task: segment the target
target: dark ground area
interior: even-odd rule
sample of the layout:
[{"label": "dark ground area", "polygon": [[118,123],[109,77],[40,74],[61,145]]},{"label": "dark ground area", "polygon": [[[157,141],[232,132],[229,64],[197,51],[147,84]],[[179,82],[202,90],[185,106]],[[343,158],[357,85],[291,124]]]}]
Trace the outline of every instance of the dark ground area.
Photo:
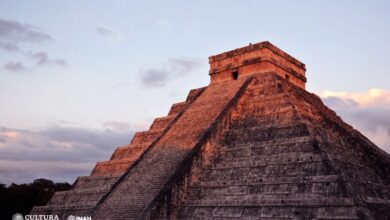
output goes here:
[{"label": "dark ground area", "polygon": [[0,219],[5,220],[12,219],[13,214],[20,213],[24,215],[28,214],[31,210],[33,206],[45,205],[52,196],[54,192],[58,191],[62,191],[70,189],[71,185],[68,183],[54,183],[53,181],[44,179],[36,179],[32,183],[16,185],[18,184],[12,184],[7,187],[5,184],[0,184]]}]

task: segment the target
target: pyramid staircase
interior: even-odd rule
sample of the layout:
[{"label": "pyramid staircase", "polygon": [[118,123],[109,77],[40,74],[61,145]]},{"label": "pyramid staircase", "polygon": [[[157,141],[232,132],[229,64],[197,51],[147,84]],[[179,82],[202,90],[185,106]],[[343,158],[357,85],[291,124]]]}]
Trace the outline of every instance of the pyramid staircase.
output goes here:
[{"label": "pyramid staircase", "polygon": [[155,201],[157,195],[169,184],[171,177],[175,175],[183,161],[185,162],[194,149],[201,146],[203,140],[208,137],[210,129],[217,119],[221,117],[224,111],[238,97],[252,78],[243,78],[238,80],[227,83],[218,83],[208,86],[183,114],[174,125],[144,157],[123,179],[119,185],[113,190],[103,203],[98,206],[93,214],[93,219],[134,219],[148,211],[149,205]]}]

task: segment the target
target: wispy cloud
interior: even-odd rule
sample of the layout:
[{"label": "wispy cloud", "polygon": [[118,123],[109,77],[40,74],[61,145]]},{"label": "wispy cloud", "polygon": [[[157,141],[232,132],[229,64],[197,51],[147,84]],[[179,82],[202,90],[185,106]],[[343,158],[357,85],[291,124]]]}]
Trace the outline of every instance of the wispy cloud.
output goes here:
[{"label": "wispy cloud", "polygon": [[26,69],[22,63],[18,62],[11,62],[13,61],[6,63],[4,65],[4,69],[6,69],[8,71],[16,73],[20,73],[26,71]]},{"label": "wispy cloud", "polygon": [[[67,67],[67,62],[63,59],[51,59],[47,52],[42,51],[36,52],[28,52],[28,50],[22,48],[27,46],[26,43],[31,45],[40,46],[41,43],[53,41],[55,39],[50,35],[43,32],[38,28],[32,25],[28,24],[21,23],[17,21],[11,20],[0,19],[0,49],[1,49],[10,53],[19,53],[28,58],[32,59],[36,61],[37,66],[52,65]],[[21,60],[16,62],[10,62],[3,65],[5,69],[9,72],[27,72]]]},{"label": "wispy cloud", "polygon": [[141,81],[144,86],[151,87],[159,87],[164,86],[169,78],[169,73],[167,70],[163,69],[156,69],[150,68],[152,69],[140,70],[140,73]]},{"label": "wispy cloud", "polygon": [[390,91],[375,88],[365,92],[358,93],[344,92],[325,91],[320,94],[326,104],[337,112],[342,118],[360,131],[380,147],[390,153]]},{"label": "wispy cloud", "polygon": [[2,42],[0,39],[0,49],[2,49],[9,52],[20,52],[20,49],[16,44],[8,42]]},{"label": "wispy cloud", "polygon": [[48,54],[46,52],[40,51],[41,52],[31,53],[30,52],[30,57],[34,60],[35,60],[37,65],[41,66],[48,65],[56,65],[64,67],[68,66],[66,60],[62,59],[54,59],[50,58]]},{"label": "wispy cloud", "polygon": [[168,60],[167,65],[169,71],[174,73],[175,74],[180,76],[189,74],[200,67],[202,64],[203,59],[197,58],[186,59],[184,58],[172,58]]},{"label": "wispy cloud", "polygon": [[108,122],[103,122],[102,125],[106,128],[110,130],[124,131],[128,130],[132,128],[132,126],[131,124],[126,122],[112,121],[106,121]]},{"label": "wispy cloud", "polygon": [[96,27],[95,29],[98,34],[104,37],[113,38],[115,39],[118,38],[118,35],[113,31],[105,27],[104,27],[98,26],[100,27]]},{"label": "wispy cloud", "polygon": [[17,21],[11,20],[0,19],[0,40],[3,42],[11,44],[12,43],[16,44],[20,42],[41,43],[39,42],[49,41],[53,40],[53,37],[48,34],[41,32],[38,28],[33,26],[29,24],[23,24]]},{"label": "wispy cloud", "polygon": [[11,20],[0,19],[0,49],[2,49],[10,52],[14,52],[21,51],[19,44],[23,42],[32,43],[39,43],[53,40],[53,37],[48,34],[41,32],[38,28],[33,26],[29,24],[23,24],[17,21]]},{"label": "wispy cloud", "polygon": [[183,58],[170,58],[162,67],[158,68],[141,69],[139,73],[142,85],[146,87],[161,87],[165,85],[170,78],[177,77],[181,77],[189,74],[201,67],[203,60],[198,58],[193,58],[189,59]]},{"label": "wispy cloud", "polygon": [[[39,130],[32,130],[14,129],[0,126],[0,182],[6,183],[17,182],[17,183],[28,182],[35,178],[43,177],[60,181],[64,181],[73,182],[76,177],[80,175],[88,175],[91,171],[95,163],[100,160],[107,160],[116,146],[128,144],[134,132],[132,126],[125,126],[126,123],[120,122],[108,122],[103,125],[103,129],[90,129],[77,127],[55,126],[49,127]],[[108,125],[111,129],[107,129]]]},{"label": "wispy cloud", "polygon": [[344,100],[350,99],[355,101],[361,105],[365,107],[376,106],[390,107],[390,91],[389,91],[382,89],[377,88],[373,88],[365,92],[349,92],[341,91],[343,92],[338,92],[327,90],[323,91],[321,95],[323,97],[336,97],[341,98]]}]

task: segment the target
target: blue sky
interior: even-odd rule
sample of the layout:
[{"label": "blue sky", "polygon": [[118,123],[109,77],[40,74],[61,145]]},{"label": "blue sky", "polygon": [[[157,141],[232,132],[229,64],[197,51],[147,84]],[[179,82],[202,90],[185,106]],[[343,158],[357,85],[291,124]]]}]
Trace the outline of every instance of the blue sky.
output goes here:
[{"label": "blue sky", "polygon": [[209,81],[208,72],[208,56],[249,44],[268,40],[307,65],[307,89],[319,95],[349,123],[360,130],[382,148],[390,152],[390,86],[390,62],[388,52],[390,48],[390,4],[385,1],[238,1],[128,1],[121,0],[105,1],[40,1],[0,0],[0,182],[25,182],[40,177],[72,182],[76,176],[88,174],[97,160],[107,159],[116,145],[124,145],[129,142],[134,131],[146,129],[155,117],[166,115],[171,104],[184,100],[189,90],[207,85]]}]

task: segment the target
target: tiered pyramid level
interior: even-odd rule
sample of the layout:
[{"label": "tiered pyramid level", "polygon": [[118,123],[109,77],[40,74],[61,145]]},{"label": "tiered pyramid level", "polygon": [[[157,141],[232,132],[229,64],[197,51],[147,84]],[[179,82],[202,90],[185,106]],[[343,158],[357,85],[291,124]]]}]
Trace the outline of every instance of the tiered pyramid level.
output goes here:
[{"label": "tiered pyramid level", "polygon": [[94,219],[284,219],[371,219],[390,220],[390,156],[344,122],[331,110],[322,103],[319,97],[304,90],[306,81],[304,65],[268,42],[264,42],[210,57],[212,81],[209,86],[191,91],[185,102],[173,105],[167,117],[155,119],[149,131],[137,133],[129,146],[117,148],[109,161],[99,162],[89,177],[78,177],[71,191],[56,193],[46,206],[33,208],[33,214],[56,214],[64,220],[69,215],[90,216]]}]

